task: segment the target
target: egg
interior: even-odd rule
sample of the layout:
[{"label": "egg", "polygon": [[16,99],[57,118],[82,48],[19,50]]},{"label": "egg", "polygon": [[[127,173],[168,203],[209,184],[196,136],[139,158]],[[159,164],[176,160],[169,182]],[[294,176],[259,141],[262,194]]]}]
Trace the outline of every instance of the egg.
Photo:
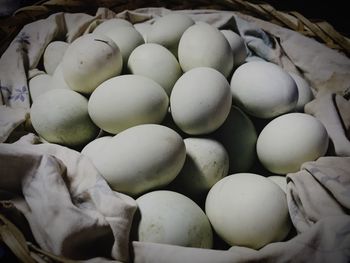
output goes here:
[{"label": "egg", "polygon": [[115,28],[120,27],[133,27],[133,24],[127,20],[120,18],[111,18],[113,19],[108,19],[104,21],[101,22],[95,29],[95,30],[108,31]]},{"label": "egg", "polygon": [[284,176],[279,176],[275,175],[277,176],[268,176],[267,178],[271,180],[275,183],[286,193],[287,189],[287,184],[286,177]]},{"label": "egg", "polygon": [[226,78],[231,73],[234,61],[230,45],[222,33],[215,27],[206,23],[201,22],[191,26],[184,32],[180,40],[178,48],[178,57],[181,68],[185,72],[197,67],[208,67],[213,68],[222,73]]},{"label": "egg", "polygon": [[62,70],[64,78],[68,85],[72,90],[87,94],[91,94],[96,87],[104,81],[121,73],[122,67],[122,56],[118,47],[113,40],[103,35],[93,34],[87,34],[79,37],[70,44],[62,60]]},{"label": "egg", "polygon": [[108,144],[113,137],[111,136],[102,136],[104,137],[97,138],[88,143],[81,151],[82,154],[88,157],[92,160],[94,159],[96,155],[99,155],[101,150],[103,150],[106,145],[108,145]]},{"label": "egg", "polygon": [[159,83],[169,96],[170,96],[172,90],[175,83],[181,75],[182,73],[180,66],[174,55],[164,47],[160,45],[151,43],[147,43],[139,46],[132,52],[129,58],[128,63],[128,70],[133,74],[145,76],[150,78]]},{"label": "egg", "polygon": [[185,30],[191,26],[194,25],[194,21],[190,17],[183,14],[175,13],[170,13],[159,18],[153,23],[147,35],[147,42],[160,44],[172,52],[174,56],[178,57],[178,47],[180,39]]},{"label": "egg", "polygon": [[243,246],[255,249],[258,249],[272,242],[282,241],[287,235],[291,229],[291,225],[285,193],[274,183],[270,180],[260,175],[248,173],[236,173],[228,176],[222,179],[211,188],[207,196],[205,204],[205,210],[211,224],[217,234],[226,242],[232,246]]},{"label": "egg", "polygon": [[301,165],[305,162],[315,160],[325,154],[328,148],[329,137],[326,130],[322,123],[312,116],[304,113],[289,113],[276,118],[267,124],[261,132],[257,141],[257,154],[260,161],[266,169],[276,174],[285,174],[299,171]]},{"label": "egg", "polygon": [[36,132],[44,139],[49,142],[70,146],[76,146],[85,144],[97,137],[99,131],[98,127],[94,125],[89,116],[88,111],[88,102],[86,98],[80,94],[74,91],[66,89],[53,89],[36,98],[31,107],[30,114],[32,124]]},{"label": "egg", "polygon": [[229,162],[228,153],[222,144],[215,140],[210,138],[195,138],[193,137],[184,139],[187,154],[185,163],[179,175],[175,179],[173,183],[176,187],[176,190],[188,196],[194,197],[198,197],[205,193],[218,181],[228,174]]},{"label": "egg", "polygon": [[52,76],[51,83],[52,90],[53,89],[57,89],[55,88],[62,89],[71,89],[68,85],[64,78],[62,70],[62,64],[60,63],[56,68]]},{"label": "egg", "polygon": [[290,75],[279,66],[269,62],[253,61],[252,62],[246,63],[236,69],[231,79],[231,89],[233,96],[234,102],[250,115],[260,118],[272,118],[291,111],[295,108],[298,98],[298,90],[296,84]]},{"label": "egg", "polygon": [[93,32],[104,35],[112,39],[116,43],[119,48],[122,55],[123,63],[125,68],[127,64],[130,55],[133,50],[138,46],[144,43],[144,40],[141,34],[133,27],[127,26],[106,27],[98,26]]},{"label": "egg", "polygon": [[43,62],[46,73],[52,75],[54,72],[57,66],[61,61],[69,45],[68,43],[61,41],[54,41],[50,43],[49,43],[44,52],[43,58]]},{"label": "egg", "polygon": [[184,143],[181,137],[174,131],[164,126],[153,124],[143,124],[125,130],[114,136],[100,152],[100,154],[95,156],[92,160],[95,166],[109,184],[113,190],[135,196],[147,191],[167,185],[175,178],[180,171],[184,163],[186,155],[186,151]]},{"label": "egg", "polygon": [[138,240],[142,242],[149,242],[176,245],[178,246],[204,248],[211,248],[213,244],[213,236],[211,227],[208,218],[199,206],[190,199],[183,195],[176,192],[163,190],[161,191],[154,191],[143,195],[136,200],[140,214],[140,220],[137,225]]},{"label": "egg", "polygon": [[199,68],[195,68],[183,74],[175,84],[170,99],[171,113],[174,121],[179,128],[185,132],[192,135],[206,134],[212,132],[221,126],[226,119],[229,113],[231,107],[232,99],[230,92],[230,87],[228,82],[222,74],[214,69],[205,67],[201,67]]},{"label": "egg", "polygon": [[29,88],[30,96],[32,101],[35,101],[37,97],[46,92],[52,89],[51,82],[52,82],[52,78],[51,75],[45,74],[40,74],[30,79],[28,84]]},{"label": "egg", "polygon": [[245,60],[248,54],[246,48],[244,40],[241,36],[231,30],[220,30],[220,31],[225,37],[229,43],[234,57],[234,67],[236,67],[242,64]]},{"label": "egg", "polygon": [[298,96],[297,105],[296,103],[295,111],[302,112],[304,112],[304,106],[309,102],[314,99],[314,97],[310,86],[306,80],[298,75],[295,75],[297,74],[289,72],[291,73],[289,73],[295,82],[297,86],[298,90]]},{"label": "egg", "polygon": [[118,133],[126,129],[140,124],[153,123],[160,124],[167,113],[169,102],[168,96],[159,84],[149,78],[137,75],[122,75],[110,79],[102,83],[91,95],[89,99],[88,108],[89,114],[96,125],[108,132],[114,134]]},{"label": "egg", "polygon": [[147,35],[150,30],[152,26],[150,23],[142,22],[144,23],[138,23],[134,24],[134,28],[141,34],[143,38],[145,43],[147,42]]},{"label": "egg", "polygon": [[213,135],[214,139],[215,138],[223,144],[228,153],[229,159],[229,173],[246,172],[251,168],[256,158],[256,149],[257,133],[253,123],[247,115],[241,110],[237,106],[232,106],[231,110],[226,120],[223,124]]}]

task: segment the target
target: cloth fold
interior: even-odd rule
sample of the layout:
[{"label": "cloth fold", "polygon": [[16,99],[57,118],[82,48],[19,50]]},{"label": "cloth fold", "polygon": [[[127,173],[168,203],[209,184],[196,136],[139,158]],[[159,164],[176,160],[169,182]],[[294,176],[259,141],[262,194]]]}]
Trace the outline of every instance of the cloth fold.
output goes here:
[{"label": "cloth fold", "polygon": [[350,143],[349,139],[350,131],[350,101],[339,95],[330,93],[327,93],[322,96],[318,96],[316,99],[305,105],[305,112],[316,117],[318,119],[323,123],[333,144],[333,150],[335,155],[340,156],[350,156]]},{"label": "cloth fold", "polygon": [[253,262],[269,262],[273,263],[280,262],[309,262],[326,263],[331,262],[344,263],[349,262],[350,256],[350,236],[349,232],[350,226],[350,218],[347,214],[341,216],[327,217],[317,222],[306,232],[297,236],[290,240],[283,242],[269,244],[258,251],[248,248],[235,246],[226,251],[194,248],[187,248],[176,246],[162,244],[139,242],[133,242],[133,247],[135,256],[134,263],[179,263],[230,263]]},{"label": "cloth fold", "polygon": [[287,197],[288,205],[292,221],[299,234],[287,241],[271,243],[259,250],[255,250],[244,247],[234,246],[227,251],[192,248],[186,248],[170,245],[140,242],[133,242],[134,258],[135,263],[165,262],[170,263],[180,262],[187,263],[221,263],[252,262],[335,262],[350,262],[350,217],[349,213],[350,203],[350,157],[322,157],[316,161],[305,163],[299,172],[292,174],[288,174]]},{"label": "cloth fold", "polygon": [[115,17],[125,18],[133,23],[152,24],[157,17],[172,12],[185,13],[195,20],[207,22],[221,29],[230,29],[244,37],[250,60],[258,58],[278,64],[286,70],[296,73],[307,79],[317,94],[316,99],[305,107],[306,112],[315,116],[324,124],[334,145],[334,154],[344,157],[326,157],[303,165],[300,172],[288,175],[288,205],[293,223],[298,233],[295,237],[287,241],[269,244],[258,251],[242,247],[233,247],[227,251],[209,250],[139,242],[132,242],[133,262],[250,262],[254,261],[279,262],[348,262],[350,257],[349,179],[350,175],[349,145],[350,123],[349,101],[343,97],[350,86],[350,60],[344,55],[298,33],[237,12],[209,10],[186,10],[172,11],[162,8],[144,8],[117,14],[105,8],[99,8],[96,15],[59,13],[25,26],[0,58],[0,163],[0,194],[6,193],[14,205],[27,219],[36,242],[45,250],[71,258],[94,262],[129,262],[129,234],[136,206],[135,201],[128,196],[112,191],[87,158],[75,151],[62,146],[46,143],[39,143],[39,138],[30,133],[14,143],[14,131],[19,129],[26,120],[30,109],[30,96],[28,88],[28,78],[38,73],[38,66],[46,46],[53,40],[63,40],[71,42],[81,35],[91,32],[103,20]]},{"label": "cloth fold", "polygon": [[129,254],[129,236],[133,215],[136,209],[136,203],[131,197],[112,191],[88,159],[80,153],[62,146],[51,144],[32,144],[38,141],[38,138],[31,134],[12,144],[0,144],[0,186],[2,190],[17,194],[17,199],[12,200],[14,204],[24,215],[28,221],[34,237],[41,247],[58,255],[62,255],[74,259],[87,259],[99,256],[113,258],[122,262],[127,262]]}]

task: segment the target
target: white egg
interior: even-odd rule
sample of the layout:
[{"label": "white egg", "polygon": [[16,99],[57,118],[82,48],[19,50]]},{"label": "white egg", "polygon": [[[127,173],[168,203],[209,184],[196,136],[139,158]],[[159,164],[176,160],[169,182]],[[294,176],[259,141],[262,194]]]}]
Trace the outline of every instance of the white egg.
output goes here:
[{"label": "white egg", "polygon": [[231,82],[231,89],[233,96],[235,102],[245,110],[249,114],[259,118],[272,118],[290,111],[294,110],[298,99],[298,90],[294,81],[290,75],[280,67],[270,62],[255,61],[246,63],[237,68],[232,77]]},{"label": "white egg", "polygon": [[249,56],[245,59],[245,62],[252,62],[256,61],[254,62],[258,61],[262,62],[266,62],[267,61],[262,58],[258,56],[254,55],[251,55]]},{"label": "white egg", "polygon": [[241,36],[231,30],[220,30],[221,32],[225,37],[229,43],[234,57],[234,66],[236,67],[242,64],[245,60],[248,54],[246,48],[244,40]]},{"label": "white egg", "polygon": [[144,43],[144,40],[142,36],[134,27],[126,26],[119,26],[115,27],[97,27],[94,31],[94,33],[96,33],[104,35],[110,38],[116,43],[119,48],[122,55],[124,67],[126,67],[129,57],[132,51],[138,46]]},{"label": "white egg", "polygon": [[52,79],[51,75],[45,74],[40,74],[30,79],[28,85],[29,85],[29,89],[30,95],[32,101],[35,101],[37,97],[52,89],[52,84],[51,86],[52,80]]},{"label": "white egg", "polygon": [[43,62],[46,73],[52,75],[54,72],[59,63],[61,62],[64,55],[69,45],[68,43],[61,41],[54,41],[50,43],[49,43],[44,52],[43,58]]},{"label": "white egg", "polygon": [[113,30],[114,28],[121,27],[133,27],[133,24],[127,20],[119,18],[111,18],[113,19],[109,19],[102,22],[95,28],[95,30],[97,29],[103,31],[107,31],[111,29]]},{"label": "white egg", "polygon": [[275,183],[286,193],[287,189],[287,183],[286,176],[279,176],[275,175],[277,176],[268,176],[267,178],[271,180]]},{"label": "white egg", "polygon": [[295,111],[302,112],[304,112],[304,106],[309,102],[314,99],[314,95],[313,94],[310,86],[306,80],[299,76],[293,73],[289,73],[294,80],[297,86],[298,90],[298,99],[297,104],[295,108]]},{"label": "white egg", "polygon": [[188,247],[207,248],[211,248],[213,244],[213,236],[210,224],[208,218],[199,206],[187,197],[176,192],[168,191],[156,191],[148,193],[140,197],[136,200],[141,216],[137,226],[138,240],[142,242],[150,242],[175,245]]},{"label": "white egg", "polygon": [[142,23],[140,23],[134,24],[134,28],[141,34],[143,38],[145,43],[147,42],[147,35],[150,30],[152,26],[150,23],[144,22]]},{"label": "white egg", "polygon": [[62,61],[62,70],[64,78],[70,88],[76,91],[87,94],[91,94],[96,87],[104,81],[121,73],[122,67],[122,56],[118,47],[113,40],[103,35],[93,34],[86,34],[73,41],[67,49]]},{"label": "white egg", "polygon": [[106,145],[108,145],[108,144],[113,137],[111,136],[102,136],[104,137],[97,138],[88,143],[81,151],[82,154],[88,157],[92,160],[94,159],[96,155],[99,155],[101,150],[103,150]]},{"label": "white egg", "polygon": [[325,154],[327,150],[329,141],[327,132],[322,123],[312,116],[304,113],[288,113],[290,114],[283,115],[273,120],[266,125],[259,135],[257,143],[257,154],[260,161],[266,169],[277,174],[285,174],[299,171],[301,165],[305,162],[315,160]]},{"label": "white egg", "polygon": [[178,48],[178,54],[179,62],[183,71],[185,72],[197,67],[208,67],[213,68],[222,73],[226,77],[231,73],[234,63],[231,48],[228,42],[222,33],[215,27],[205,23],[198,23],[188,28],[183,34],[180,40]]},{"label": "white egg", "polygon": [[99,131],[98,127],[92,122],[88,114],[88,102],[86,98],[80,94],[71,90],[63,89],[53,89],[41,95],[33,102],[30,113],[31,121],[36,132],[47,141],[52,143],[56,143],[68,146],[73,146],[82,145],[96,138]]},{"label": "white egg", "polygon": [[227,151],[229,156],[229,173],[245,172],[249,170],[252,166],[256,158],[256,149],[257,133],[253,124],[249,117],[242,111],[237,107],[233,106],[226,120],[222,126],[214,133],[214,137],[223,144]]},{"label": "white egg", "polygon": [[203,194],[206,194],[209,189],[218,181],[228,174],[229,162],[228,153],[222,144],[215,140],[208,138],[186,138],[184,141],[186,148],[186,152],[187,154],[185,163],[179,175],[175,179],[173,183],[178,191],[188,196],[197,197]]},{"label": "white egg", "polygon": [[180,39],[185,30],[194,24],[194,20],[184,14],[170,13],[159,18],[153,23],[147,35],[147,42],[152,43],[156,43],[161,45],[165,47],[173,53],[177,58],[178,54],[178,47]]},{"label": "white egg", "polygon": [[218,235],[230,245],[244,246],[255,249],[259,249],[269,243],[283,240],[289,232],[291,227],[286,197],[285,193],[274,183],[270,180],[262,176],[248,173],[239,173],[225,177],[215,184],[208,193],[205,205],[205,210],[211,224]]},{"label": "white egg", "polygon": [[184,163],[186,155],[186,151],[184,143],[181,137],[174,131],[164,126],[153,124],[143,124],[128,129],[114,136],[108,143],[108,144],[92,161],[96,167],[114,190],[131,195],[137,195],[149,190],[169,184],[177,175],[180,171]]},{"label": "white egg", "polygon": [[147,43],[139,46],[132,52],[129,58],[128,65],[128,69],[132,74],[141,75],[148,77],[152,79],[161,85],[168,95],[170,96],[172,90],[175,83],[182,74],[181,68],[178,62],[173,54],[167,49],[160,45],[151,43]]},{"label": "white egg", "polygon": [[63,76],[62,68],[62,64],[60,63],[56,68],[52,76],[51,83],[52,88],[55,89],[71,89],[66,82]]},{"label": "white egg", "polygon": [[171,113],[174,121],[178,127],[186,133],[194,135],[210,133],[218,128],[226,119],[230,111],[232,100],[229,83],[221,73],[211,68],[199,67],[201,68],[195,68],[183,74],[175,84],[170,99]]},{"label": "white egg", "polygon": [[110,79],[102,83],[90,96],[88,107],[89,113],[94,123],[102,129],[110,133],[115,134],[133,126],[141,124],[152,123],[158,124],[162,122],[167,112],[169,104],[169,100],[167,95],[160,85],[154,81],[146,77],[135,75],[122,75]]}]

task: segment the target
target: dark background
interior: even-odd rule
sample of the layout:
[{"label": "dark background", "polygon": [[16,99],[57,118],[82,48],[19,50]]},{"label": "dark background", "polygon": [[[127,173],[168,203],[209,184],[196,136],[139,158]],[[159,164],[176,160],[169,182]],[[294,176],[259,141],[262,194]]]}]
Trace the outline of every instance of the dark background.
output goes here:
[{"label": "dark background", "polygon": [[[271,4],[275,9],[282,11],[296,11],[300,13],[307,18],[313,22],[316,20],[325,21],[329,22],[335,29],[343,35],[350,37],[350,8],[348,8],[347,0],[278,0],[266,0],[262,1],[257,0],[256,2],[263,2]],[[11,7],[15,10],[22,6],[30,5],[34,3],[43,2],[46,1],[30,0],[10,0],[6,3],[11,3]],[[185,0],[184,3],[190,3],[195,5],[196,0]],[[124,0],[119,2],[129,3]],[[147,0],[145,0],[145,7],[147,4]],[[250,0],[250,2],[255,2],[255,0]],[[216,1],[212,1],[213,5]],[[171,0],[168,2],[172,2]]]},{"label": "dark background", "polygon": [[340,1],[342,0],[321,0],[317,1],[311,0],[303,0],[266,0],[265,2],[269,3],[278,10],[283,11],[297,11],[310,20],[321,20],[329,22],[334,28],[342,34],[349,37],[350,25],[350,8],[348,7],[350,2],[346,0]]}]

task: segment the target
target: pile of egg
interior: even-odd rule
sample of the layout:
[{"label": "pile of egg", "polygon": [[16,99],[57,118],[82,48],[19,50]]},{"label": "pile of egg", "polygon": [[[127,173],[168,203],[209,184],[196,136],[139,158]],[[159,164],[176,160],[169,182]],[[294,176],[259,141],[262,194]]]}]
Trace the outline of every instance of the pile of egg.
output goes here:
[{"label": "pile of egg", "polygon": [[216,248],[213,241],[215,234],[230,246],[238,245],[258,249],[270,243],[284,240],[290,231],[291,225],[286,198],[286,174],[298,171],[302,163],[314,160],[326,154],[328,146],[328,135],[322,124],[312,116],[303,113],[303,106],[314,97],[312,91],[306,80],[297,75],[287,72],[279,66],[263,60],[247,62],[248,48],[242,37],[231,30],[220,30],[204,22],[195,22],[189,17],[179,13],[173,13],[157,18],[153,24],[133,25],[125,20],[117,18],[104,21],[91,33],[80,36],[70,44],[60,41],[53,41],[46,48],[43,58],[43,64],[47,74],[39,75],[28,81],[32,100],[31,121],[34,129],[43,140],[76,149],[89,158],[113,190],[127,194],[135,198],[139,208],[140,217],[135,218],[135,240],[205,248]]}]

